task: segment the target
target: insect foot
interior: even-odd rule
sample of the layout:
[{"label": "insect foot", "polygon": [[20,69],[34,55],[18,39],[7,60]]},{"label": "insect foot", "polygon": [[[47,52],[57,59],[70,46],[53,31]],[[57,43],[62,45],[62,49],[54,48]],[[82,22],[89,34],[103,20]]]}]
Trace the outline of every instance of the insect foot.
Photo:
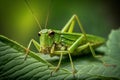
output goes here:
[{"label": "insect foot", "polygon": [[27,48],[25,49],[26,55],[24,59],[24,62],[26,60],[29,52],[29,48]]},{"label": "insect foot", "polygon": [[51,73],[51,77],[53,74],[53,73],[58,71],[59,69],[59,67],[55,67],[55,68]]},{"label": "insect foot", "polygon": [[77,73],[77,70],[75,68],[73,71],[73,74]]},{"label": "insect foot", "polygon": [[106,63],[104,60],[101,60],[99,59],[105,67],[116,67],[118,65]]},{"label": "insect foot", "polygon": [[75,78],[75,73],[76,75],[77,71],[76,69],[73,69],[72,73],[74,78]]},{"label": "insect foot", "polygon": [[112,64],[108,64],[104,62],[103,65],[107,67],[116,67],[117,65]]},{"label": "insect foot", "polygon": [[95,58],[102,58],[104,56],[100,55],[96,55]]}]

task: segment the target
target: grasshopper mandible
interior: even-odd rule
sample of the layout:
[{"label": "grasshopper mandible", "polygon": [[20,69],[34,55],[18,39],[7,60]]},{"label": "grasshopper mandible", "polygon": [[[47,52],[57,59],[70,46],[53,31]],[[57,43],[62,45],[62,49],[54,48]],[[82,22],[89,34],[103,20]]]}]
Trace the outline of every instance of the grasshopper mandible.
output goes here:
[{"label": "grasshopper mandible", "polygon": [[[26,50],[26,57],[27,57],[29,49],[32,43],[33,43],[37,50],[41,53],[45,54],[49,54],[51,56],[60,56],[60,58],[57,66],[54,71],[57,71],[59,68],[61,63],[62,57],[68,55],[70,60],[71,65],[73,73],[73,75],[76,71],[76,70],[73,63],[71,55],[72,56],[74,56],[86,53],[90,53],[90,51],[94,58],[100,57],[100,55],[96,55],[94,49],[98,47],[105,42],[104,38],[98,36],[87,34],[86,33],[82,26],[82,25],[77,15],[74,14],[63,28],[60,32],[60,30],[46,29],[42,29],[39,23],[39,22],[36,17],[33,13],[32,9],[30,7],[29,3],[26,1],[27,4],[35,19],[38,25],[41,29],[39,33],[38,33],[40,41],[40,43],[39,43],[33,39],[30,42]],[[76,22],[77,22],[79,26],[82,33],[74,33],[73,31],[75,23]]]}]

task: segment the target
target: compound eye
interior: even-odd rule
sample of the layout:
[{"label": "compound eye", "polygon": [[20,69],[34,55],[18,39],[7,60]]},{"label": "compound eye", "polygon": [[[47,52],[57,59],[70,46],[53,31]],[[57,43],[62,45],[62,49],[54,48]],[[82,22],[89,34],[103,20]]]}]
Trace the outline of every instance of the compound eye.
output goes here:
[{"label": "compound eye", "polygon": [[41,35],[38,31],[38,36],[42,36]]},{"label": "compound eye", "polygon": [[52,36],[56,33],[54,31],[50,31],[48,35],[51,36]]}]

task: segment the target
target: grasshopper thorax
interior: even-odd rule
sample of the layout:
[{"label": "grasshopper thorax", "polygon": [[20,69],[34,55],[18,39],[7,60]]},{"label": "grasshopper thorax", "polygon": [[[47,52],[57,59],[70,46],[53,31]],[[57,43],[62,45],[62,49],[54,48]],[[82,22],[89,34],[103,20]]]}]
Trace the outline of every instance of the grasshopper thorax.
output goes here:
[{"label": "grasshopper thorax", "polygon": [[40,52],[44,53],[45,54],[49,54],[52,46],[54,42],[54,38],[55,32],[53,30],[49,29],[42,29],[38,34],[40,37]]}]

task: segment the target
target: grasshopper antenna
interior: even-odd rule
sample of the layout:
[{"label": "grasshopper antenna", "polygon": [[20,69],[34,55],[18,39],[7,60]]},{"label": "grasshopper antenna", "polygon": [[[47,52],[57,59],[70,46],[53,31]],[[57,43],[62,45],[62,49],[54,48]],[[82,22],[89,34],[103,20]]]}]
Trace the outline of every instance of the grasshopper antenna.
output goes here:
[{"label": "grasshopper antenna", "polygon": [[45,29],[46,29],[48,22],[49,14],[49,10],[48,12],[45,23]]},{"label": "grasshopper antenna", "polygon": [[32,9],[30,5],[30,1],[26,0],[25,1],[28,7],[34,18],[36,22],[40,29],[41,31],[42,28],[39,22]]},{"label": "grasshopper antenna", "polygon": [[48,1],[50,1],[49,4],[47,14],[45,24],[45,30],[46,28],[48,23],[49,13],[50,15],[50,10],[51,0]]}]

